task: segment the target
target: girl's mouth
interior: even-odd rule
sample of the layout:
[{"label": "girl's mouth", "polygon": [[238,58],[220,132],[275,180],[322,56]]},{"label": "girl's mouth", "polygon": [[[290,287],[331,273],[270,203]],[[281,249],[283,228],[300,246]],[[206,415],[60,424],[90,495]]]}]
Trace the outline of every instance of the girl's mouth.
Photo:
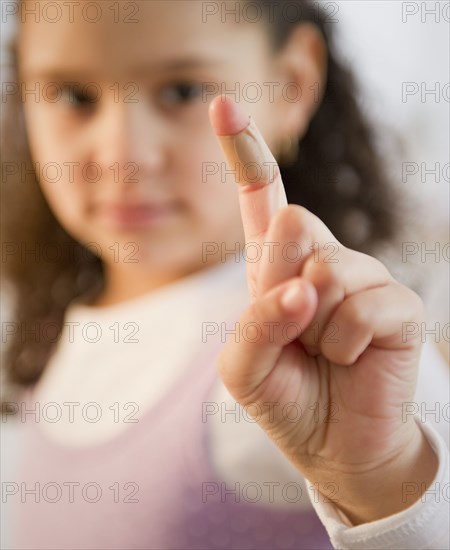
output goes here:
[{"label": "girl's mouth", "polygon": [[101,218],[108,225],[118,229],[145,229],[160,226],[166,223],[172,219],[179,209],[175,203],[135,203],[131,204],[117,203],[102,204],[98,209],[98,213]]}]

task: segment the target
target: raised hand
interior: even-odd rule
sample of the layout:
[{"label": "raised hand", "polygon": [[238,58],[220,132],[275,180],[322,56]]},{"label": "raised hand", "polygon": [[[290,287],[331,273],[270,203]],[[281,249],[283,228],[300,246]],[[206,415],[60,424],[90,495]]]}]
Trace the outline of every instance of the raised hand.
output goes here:
[{"label": "raised hand", "polygon": [[437,459],[416,422],[410,415],[404,423],[402,406],[413,400],[421,348],[420,338],[404,338],[403,323],[422,322],[423,304],[414,292],[394,280],[382,263],[371,257],[342,246],[321,220],[301,206],[288,205],[278,166],[252,119],[242,113],[230,99],[219,96],[210,104],[210,120],[231,169],[241,162],[239,196],[246,243],[254,243],[262,253],[260,261],[247,263],[248,282],[252,303],[240,320],[240,326],[254,326],[256,338],[227,342],[219,361],[219,374],[233,397],[244,406],[255,405],[260,425],[293,463],[320,491],[331,483],[335,488],[334,501],[354,524],[371,521],[398,512],[412,504],[402,499],[402,482],[416,482],[427,488],[437,471]]}]

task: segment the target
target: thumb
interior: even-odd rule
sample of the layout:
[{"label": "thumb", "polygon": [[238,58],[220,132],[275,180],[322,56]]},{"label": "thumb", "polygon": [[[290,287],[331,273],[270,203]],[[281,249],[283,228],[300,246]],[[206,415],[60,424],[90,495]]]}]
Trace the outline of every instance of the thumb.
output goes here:
[{"label": "thumb", "polygon": [[[317,291],[312,284],[304,279],[296,277],[277,286],[255,300],[243,314],[237,324],[237,329],[233,337],[226,345],[219,357],[218,368],[221,379],[235,399],[241,402],[251,396],[258,387],[269,375],[276,365],[285,347],[298,338],[307,328],[314,316],[318,305]],[[298,347],[302,344],[297,341]]]}]

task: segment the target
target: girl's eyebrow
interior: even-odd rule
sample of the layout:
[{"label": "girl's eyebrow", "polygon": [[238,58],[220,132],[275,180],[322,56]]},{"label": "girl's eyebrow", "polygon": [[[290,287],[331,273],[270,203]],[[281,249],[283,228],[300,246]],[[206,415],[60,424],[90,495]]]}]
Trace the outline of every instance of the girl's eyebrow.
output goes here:
[{"label": "girl's eyebrow", "polygon": [[[217,59],[193,58],[176,59],[157,63],[149,65],[138,66],[130,69],[129,73],[138,77],[145,76],[154,73],[162,73],[175,72],[185,70],[212,68],[223,65],[222,61]],[[60,82],[77,79],[86,81],[98,79],[98,72],[87,72],[86,70],[66,67],[54,68],[31,68],[21,71],[22,77],[38,79],[43,79],[51,81]]]},{"label": "girl's eyebrow", "polygon": [[215,59],[191,57],[189,58],[183,58],[160,62],[151,66],[137,67],[134,72],[139,75],[142,74],[147,74],[150,72],[154,72],[173,71],[190,69],[201,68],[211,68],[221,64],[219,60]]},{"label": "girl's eyebrow", "polygon": [[41,69],[31,68],[27,70],[25,69],[20,71],[20,75],[23,79],[38,80],[42,79],[46,81],[59,83],[63,82],[82,81],[96,81],[96,78],[93,73],[88,73],[81,71],[65,69]]}]

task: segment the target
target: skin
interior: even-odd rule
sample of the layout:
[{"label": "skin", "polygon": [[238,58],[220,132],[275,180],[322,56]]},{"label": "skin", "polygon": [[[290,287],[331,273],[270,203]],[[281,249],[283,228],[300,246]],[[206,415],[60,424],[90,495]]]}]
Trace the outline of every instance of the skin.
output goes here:
[{"label": "skin", "polygon": [[[326,51],[319,34],[312,25],[299,27],[280,54],[272,54],[263,24],[222,23],[219,17],[203,23],[200,11],[185,2],[141,2],[138,24],[116,23],[106,16],[94,26],[78,17],[72,23],[63,18],[58,24],[28,21],[20,28],[19,49],[20,76],[29,87],[36,82],[97,82],[104,92],[98,103],[77,109],[68,101],[25,101],[24,110],[30,147],[35,162],[78,162],[72,182],[65,178],[55,184],[40,176],[40,185],[59,222],[80,242],[96,242],[102,252],[106,281],[105,290],[92,305],[114,304],[143,294],[220,261],[219,254],[202,260],[202,242],[220,242],[232,249],[237,242],[299,242],[304,253],[298,262],[287,262],[277,249],[272,260],[265,254],[260,262],[248,264],[248,277],[252,303],[240,323],[257,322],[263,330],[258,342],[228,342],[220,358],[219,373],[233,396],[243,405],[256,402],[266,409],[259,424],[303,474],[321,489],[330,481],[338,485],[337,504],[355,525],[383,517],[409,507],[414,501],[402,502],[401,481],[430,484],[437,470],[437,459],[414,420],[402,424],[401,403],[413,400],[421,344],[419,339],[401,342],[401,322],[421,322],[423,313],[420,297],[395,281],[377,260],[342,247],[319,219],[300,206],[287,205],[280,177],[268,184],[236,185],[222,182],[220,175],[202,182],[202,162],[225,162],[218,134],[238,132],[242,113],[252,116],[269,148],[275,152],[281,136],[303,136],[318,105],[311,89],[322,89],[326,73]],[[255,104],[240,97],[241,116],[229,102],[196,99],[186,103],[172,99],[178,82],[224,82],[227,89],[250,82],[297,82],[304,92],[300,102],[287,102],[278,91],[272,102],[267,93]],[[161,201],[171,203],[171,214],[154,227],[126,228],[104,216],[102,209],[106,202]],[[267,410],[266,402],[297,402],[307,414],[296,425]],[[129,242],[138,244],[137,262],[116,261],[110,247],[116,242],[122,252]],[[117,82],[124,96],[127,83],[135,83],[137,102],[115,101],[109,87]],[[312,409],[317,405],[320,416],[328,405],[338,405],[338,423],[317,422]],[[95,161],[102,169],[102,178],[94,184],[84,180],[81,167]],[[306,328],[299,340],[287,341],[280,330],[289,321]],[[139,166],[138,183],[126,183],[126,162]],[[336,323],[340,332],[337,344],[327,342],[327,324]],[[188,58],[196,60],[196,67],[172,70],[168,64]],[[326,262],[326,242],[338,245],[337,263]],[[115,182],[112,164],[119,163],[122,176]],[[266,332],[266,322],[279,323],[273,334]],[[318,259],[309,248],[319,242]],[[292,292],[283,303],[282,297],[289,288]],[[267,162],[276,161],[268,151]],[[306,329],[317,324],[319,332]],[[140,73],[136,67],[149,67]]]}]

